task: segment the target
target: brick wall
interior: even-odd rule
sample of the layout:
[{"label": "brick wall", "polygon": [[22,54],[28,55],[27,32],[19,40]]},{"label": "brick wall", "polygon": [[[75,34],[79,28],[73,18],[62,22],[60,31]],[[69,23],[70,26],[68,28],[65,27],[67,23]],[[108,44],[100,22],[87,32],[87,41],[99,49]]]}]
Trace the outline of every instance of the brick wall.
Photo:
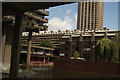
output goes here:
[{"label": "brick wall", "polygon": [[57,69],[74,70],[84,72],[91,72],[96,73],[111,74],[120,74],[120,62],[119,64],[115,63],[111,63],[99,62],[83,61],[79,60],[72,60],[66,59],[64,60],[59,60],[55,61],[54,68]]}]

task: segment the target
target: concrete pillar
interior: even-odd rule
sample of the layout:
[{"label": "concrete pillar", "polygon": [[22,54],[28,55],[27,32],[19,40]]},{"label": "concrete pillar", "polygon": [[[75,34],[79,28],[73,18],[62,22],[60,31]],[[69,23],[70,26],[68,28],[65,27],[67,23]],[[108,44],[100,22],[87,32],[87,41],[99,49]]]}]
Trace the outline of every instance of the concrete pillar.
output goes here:
[{"label": "concrete pillar", "polygon": [[13,26],[11,26],[7,26],[7,31],[6,40],[4,48],[4,52],[3,50],[4,54],[2,68],[3,66],[3,72],[5,72],[9,73],[10,67],[11,53],[11,49],[12,45],[11,47],[12,43],[12,38],[11,38],[13,34],[12,28],[9,28]]},{"label": "concrete pillar", "polygon": [[45,65],[46,59],[44,57],[43,61],[44,66]]},{"label": "concrete pillar", "polygon": [[49,62],[49,56],[47,59],[47,62]]},{"label": "concrete pillar", "polygon": [[70,59],[71,59],[72,53],[72,35],[70,35],[68,46],[68,51],[67,58]]},{"label": "concrete pillar", "polygon": [[13,38],[12,43],[11,56],[11,60],[10,73],[9,77],[12,78],[17,78],[18,77],[19,65],[20,49],[21,40],[22,34],[22,26],[23,28],[22,23],[23,15],[22,14],[18,14],[14,16],[16,17],[15,21],[15,25],[13,29]]},{"label": "concrete pillar", "polygon": [[105,38],[107,38],[107,30],[105,30],[104,37]]},{"label": "concrete pillar", "polygon": [[84,36],[80,35],[79,42],[79,52],[81,59],[83,56],[83,37]]},{"label": "concrete pillar", "polygon": [[45,62],[46,60],[44,56],[43,63],[42,67],[45,68]]},{"label": "concrete pillar", "polygon": [[44,49],[41,51],[44,52]]},{"label": "concrete pillar", "polygon": [[53,50],[51,50],[50,55],[54,55],[52,54],[53,52]]},{"label": "concrete pillar", "polygon": [[91,38],[90,51],[90,59],[93,60],[94,59],[95,47],[95,37],[93,33],[91,37]]},{"label": "concrete pillar", "polygon": [[3,24],[2,31],[2,62],[4,62],[4,58],[5,54],[4,56],[5,47],[6,37],[7,31],[7,27],[6,29],[7,25]]},{"label": "concrete pillar", "polygon": [[30,67],[30,63],[31,53],[31,49],[32,43],[31,45],[32,41],[32,31],[29,31],[28,40],[28,44],[27,57],[27,61],[26,59],[27,63],[27,69],[31,68]]}]

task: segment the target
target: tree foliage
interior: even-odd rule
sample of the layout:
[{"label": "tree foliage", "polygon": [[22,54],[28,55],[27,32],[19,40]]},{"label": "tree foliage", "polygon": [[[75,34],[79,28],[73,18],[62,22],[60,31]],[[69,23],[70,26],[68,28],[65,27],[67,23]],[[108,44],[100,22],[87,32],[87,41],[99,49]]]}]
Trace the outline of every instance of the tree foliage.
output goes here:
[{"label": "tree foliage", "polygon": [[112,60],[118,61],[119,59],[120,61],[120,33],[116,34],[117,35],[113,38],[112,39],[112,49],[113,53]]},{"label": "tree foliage", "polygon": [[120,42],[119,44],[120,39],[120,35],[119,34],[115,34],[117,35],[111,39],[107,38],[102,38],[102,39],[97,41],[95,54],[95,58],[101,60],[103,60],[109,62],[117,62],[119,60],[120,56],[120,52],[118,51],[120,51],[119,46],[120,48]]},{"label": "tree foliage", "polygon": [[75,59],[79,57],[79,55],[78,51],[75,51],[73,55],[73,56]]},{"label": "tree foliage", "polygon": [[98,40],[97,44],[99,47],[99,53],[100,51],[99,58],[101,58],[103,61],[103,59],[107,59],[108,60],[111,56],[110,52],[111,50],[111,40],[107,38],[103,38],[100,40]]},{"label": "tree foliage", "polygon": [[42,42],[40,46],[52,48],[54,48],[54,45],[49,41],[51,40],[46,40],[42,41]]}]

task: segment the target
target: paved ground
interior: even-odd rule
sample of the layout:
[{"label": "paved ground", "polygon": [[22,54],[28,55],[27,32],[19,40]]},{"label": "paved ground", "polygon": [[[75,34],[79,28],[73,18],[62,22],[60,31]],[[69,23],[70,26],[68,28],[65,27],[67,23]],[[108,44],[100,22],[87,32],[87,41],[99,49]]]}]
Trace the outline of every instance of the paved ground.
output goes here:
[{"label": "paved ground", "polygon": [[120,73],[119,75],[117,74],[102,74],[88,73],[84,72],[72,71],[68,70],[70,71],[66,70],[60,70],[54,69],[46,70],[48,69],[40,70],[42,69],[35,71],[25,71],[20,73],[22,74],[19,74],[19,77],[28,78],[75,78],[73,79],[78,78],[120,78]]},{"label": "paved ground", "polygon": [[120,78],[120,75],[116,74],[98,74],[94,73],[80,72],[76,71],[64,70],[50,69],[52,70],[45,70],[33,71],[29,72],[29,71],[23,74],[26,74],[24,76],[31,78]]}]

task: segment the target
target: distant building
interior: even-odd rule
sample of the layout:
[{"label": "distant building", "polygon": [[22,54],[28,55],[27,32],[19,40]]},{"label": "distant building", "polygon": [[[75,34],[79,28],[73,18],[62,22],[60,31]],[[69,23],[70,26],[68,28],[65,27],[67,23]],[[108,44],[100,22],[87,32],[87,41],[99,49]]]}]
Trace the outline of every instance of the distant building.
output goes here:
[{"label": "distant building", "polygon": [[[2,34],[2,42],[3,40],[2,45],[2,50],[3,48],[2,52],[3,50],[2,55],[2,59],[3,65],[4,67],[2,68],[7,69],[9,66],[10,68],[11,53],[12,45],[15,45],[13,44],[14,42],[13,43],[14,28],[16,23],[15,22],[16,16],[14,15],[3,15],[2,18],[2,31],[3,29]],[[29,31],[37,32],[47,30],[48,26],[43,24],[48,22],[48,18],[47,20],[44,16],[48,16],[49,13],[47,13],[49,12],[44,10],[46,9],[38,9],[32,12],[31,11],[25,12],[22,18],[23,21],[20,23],[24,23],[22,25],[22,30],[20,31],[26,31],[24,32]],[[20,19],[16,18],[18,19],[17,21]],[[18,34],[17,36],[19,36]],[[26,57],[25,58],[26,60]]]},{"label": "distant building", "polygon": [[[65,33],[60,33],[53,31],[47,32],[49,31],[44,31],[37,33],[33,33],[32,38],[32,45],[36,46],[40,46],[43,41],[45,40],[49,40],[55,47],[55,48],[59,48],[60,44],[60,40],[61,38],[64,34]],[[22,43],[27,44],[28,42],[27,43],[28,39],[28,33],[24,32],[22,38]]]},{"label": "distant building", "polygon": [[[49,48],[40,46],[32,46],[31,49],[32,47],[31,52],[31,57],[30,62],[31,64],[30,65],[34,66],[32,67],[37,67],[32,65],[35,64],[41,63],[42,65],[43,61],[48,62],[48,58],[49,60],[49,62],[54,62],[52,61],[58,57],[59,56],[54,56],[52,53],[52,52],[54,49],[53,48]],[[21,45],[22,47],[21,46],[20,59],[20,64],[25,65],[26,64],[27,50],[27,45],[23,44]],[[40,66],[39,65],[39,67],[40,67]]]},{"label": "distant building", "polygon": [[[91,30],[86,31],[86,32],[78,30],[71,31],[65,30],[67,31],[49,31],[51,32],[46,31],[37,33],[33,33],[33,36],[32,45],[36,46],[34,45],[40,46],[40,43],[45,40],[50,40],[52,44],[56,46],[55,49],[55,50],[57,49],[58,51],[54,54],[57,54],[62,57],[68,58],[72,57],[73,53],[76,51],[78,51],[80,55],[80,57],[83,57],[88,59],[93,58],[94,54],[94,48],[95,44],[97,41],[98,40],[106,36],[109,38],[111,38],[115,36],[115,34],[116,34],[120,31],[116,30],[96,30],[94,33],[94,30],[90,31]],[[27,35],[28,35],[27,33],[23,33],[22,41],[27,43]]]},{"label": "distant building", "polygon": [[119,31],[117,30],[110,30],[106,31],[104,30],[100,30],[95,32],[88,31],[81,34],[81,33],[68,34],[62,37],[60,47],[60,55],[64,56],[62,57],[70,58],[72,57],[74,52],[77,51],[78,51],[79,54],[81,58],[84,58],[90,60],[88,59],[93,59],[95,55],[94,56],[95,50],[95,48],[97,41],[105,37],[108,37],[110,40],[113,36],[114,38],[116,34],[118,34]]},{"label": "distant building", "polygon": [[83,0],[79,2],[78,3],[78,16],[77,29],[80,30],[91,30],[98,29],[96,30],[103,29],[103,25],[104,11],[104,2],[103,1],[105,0]]}]

